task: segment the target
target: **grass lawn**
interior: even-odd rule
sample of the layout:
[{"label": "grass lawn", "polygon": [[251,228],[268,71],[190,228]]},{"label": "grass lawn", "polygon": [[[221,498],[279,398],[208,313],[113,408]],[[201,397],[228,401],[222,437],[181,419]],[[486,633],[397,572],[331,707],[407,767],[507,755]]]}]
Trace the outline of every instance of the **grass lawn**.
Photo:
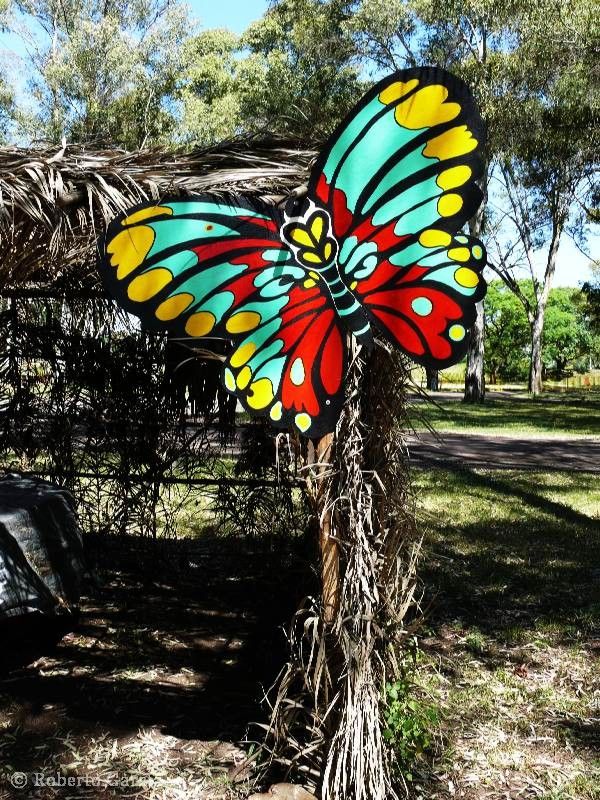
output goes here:
[{"label": "grass lawn", "polygon": [[414,487],[426,543],[421,578],[426,589],[424,607],[430,606],[420,642],[420,663],[416,672],[425,696],[439,708],[442,723],[431,771],[424,769],[414,788],[419,796],[430,798],[542,798],[546,800],[598,800],[600,796],[600,480],[589,473],[457,471],[435,470],[414,470]]},{"label": "grass lawn", "polygon": [[458,393],[456,399],[437,399],[433,402],[417,400],[411,403],[411,421],[416,428],[432,426],[439,431],[477,431],[481,429],[496,433],[537,433],[545,435],[562,434],[600,435],[600,393],[588,392],[561,394],[549,394],[537,399],[524,395],[488,398],[483,404],[463,404]]}]

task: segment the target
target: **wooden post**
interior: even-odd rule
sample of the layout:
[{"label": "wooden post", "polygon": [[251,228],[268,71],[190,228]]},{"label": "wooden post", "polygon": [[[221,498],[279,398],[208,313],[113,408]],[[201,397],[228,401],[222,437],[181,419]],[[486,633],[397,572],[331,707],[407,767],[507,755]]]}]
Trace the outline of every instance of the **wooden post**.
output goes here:
[{"label": "wooden post", "polygon": [[321,561],[323,614],[325,623],[332,623],[339,608],[341,587],[340,578],[340,569],[339,546],[332,533],[332,510],[327,508],[328,496],[328,472],[330,468],[333,444],[333,434],[327,434],[310,445],[309,452],[309,462],[314,466],[315,504]]}]

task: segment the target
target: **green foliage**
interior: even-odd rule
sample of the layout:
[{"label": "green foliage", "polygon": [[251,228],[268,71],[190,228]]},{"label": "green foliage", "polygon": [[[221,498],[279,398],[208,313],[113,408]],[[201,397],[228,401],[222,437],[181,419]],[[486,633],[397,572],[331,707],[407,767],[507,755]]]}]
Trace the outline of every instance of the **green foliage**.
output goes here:
[{"label": "green foliage", "polygon": [[42,31],[32,57],[30,89],[35,108],[20,112],[18,119],[24,131],[32,137],[59,141],[63,136],[72,141],[123,146],[132,149],[172,140],[175,125],[175,89],[180,67],[180,48],[190,28],[184,6],[164,4],[158,0],[139,0],[133,3],[123,3],[118,0],[74,0],[64,3],[53,0],[22,0],[18,5],[32,29],[38,28]]},{"label": "green foliage", "polygon": [[225,29],[216,29],[203,32],[187,41],[184,50],[183,78],[180,83],[179,95],[182,102],[183,116],[181,123],[181,135],[184,140],[203,145],[231,138],[243,127],[240,104],[240,86],[238,76],[239,64],[239,37]]},{"label": "green foliage", "polygon": [[186,46],[185,69],[180,88],[184,108],[182,134],[185,139],[204,144],[240,133],[267,130],[317,141],[325,137],[357,100],[364,88],[359,79],[352,39],[344,25],[348,4],[334,0],[324,3],[317,0],[280,0],[269,8],[265,15],[251,25],[241,38],[225,30],[206,31],[193,38]]},{"label": "green foliage", "polygon": [[550,293],[546,313],[543,341],[543,358],[546,372],[559,380],[579,366],[582,372],[590,366],[589,362],[592,346],[592,335],[586,323],[584,312],[585,299],[580,291],[563,288],[555,288]]},{"label": "green foliage", "polygon": [[253,116],[255,125],[262,127],[275,125],[276,129],[317,140],[328,134],[339,120],[354,104],[364,89],[359,79],[354,43],[345,26],[351,4],[344,0],[281,0],[272,4],[265,16],[250,26],[243,38],[243,44],[251,53],[241,77],[251,76],[255,82],[252,91],[245,96],[244,110]]},{"label": "green foliage", "polygon": [[[14,104],[14,96],[8,80],[4,73],[4,69],[0,69],[0,145],[5,142],[10,128],[15,111]],[[10,6],[10,0],[0,0],[0,31],[5,31],[8,19],[8,13]]]},{"label": "green foliage", "polygon": [[592,274],[591,279],[583,284],[582,289],[585,299],[585,303],[584,312],[593,336],[600,337],[600,260],[592,264]]},{"label": "green foliage", "polygon": [[530,343],[530,329],[524,309],[515,294],[508,289],[502,281],[496,280],[489,283],[485,306],[486,363],[491,382],[495,384],[498,380],[507,381],[519,381],[526,378],[528,367],[528,350]]},{"label": "green foliage", "polygon": [[0,144],[5,143],[11,126],[14,112],[14,99],[13,94],[5,78],[0,73]]},{"label": "green foliage", "polygon": [[383,700],[384,710],[383,714],[384,726],[383,736],[392,749],[396,769],[408,781],[412,780],[412,770],[417,759],[421,758],[431,748],[436,730],[439,724],[439,716],[436,707],[422,699],[419,695],[417,686],[410,678],[406,669],[402,676],[393,683],[386,683]]},{"label": "green foliage", "polygon": [[[546,375],[559,380],[574,371],[585,371],[597,363],[597,343],[588,318],[585,295],[580,290],[565,288],[555,288],[550,291],[547,304],[543,340],[543,361]],[[522,381],[527,377],[531,337],[531,331],[523,305],[517,297],[501,280],[489,282],[485,309],[486,363],[491,383],[499,381]],[[531,280],[518,281],[517,290],[529,302],[533,302],[534,290]]]}]

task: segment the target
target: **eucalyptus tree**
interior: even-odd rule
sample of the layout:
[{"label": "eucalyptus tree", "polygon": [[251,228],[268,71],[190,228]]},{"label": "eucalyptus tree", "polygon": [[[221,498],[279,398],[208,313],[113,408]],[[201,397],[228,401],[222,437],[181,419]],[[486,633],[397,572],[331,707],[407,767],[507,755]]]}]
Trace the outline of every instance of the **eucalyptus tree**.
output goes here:
[{"label": "eucalyptus tree", "polygon": [[353,105],[364,90],[352,36],[344,25],[350,14],[349,3],[338,0],[280,0],[271,4],[265,14],[257,20],[239,37],[226,30],[205,31],[193,38],[186,47],[186,65],[181,85],[184,110],[182,136],[193,141],[206,142],[238,133],[265,130],[294,136],[317,145]]},{"label": "eucalyptus tree", "polygon": [[175,93],[180,66],[182,45],[190,30],[185,7],[177,3],[148,0],[15,0],[15,7],[20,13],[13,21],[14,30],[27,40],[31,75],[29,87],[33,103],[27,113],[20,113],[20,123],[31,138],[114,144],[132,149],[170,140],[176,121]]},{"label": "eucalyptus tree", "polygon": [[0,74],[0,143],[6,142],[8,136],[11,128],[14,115],[14,97],[8,81],[6,77]]},{"label": "eucalyptus tree", "polygon": [[[600,40],[600,30],[591,0],[544,0],[528,10],[517,54],[521,100],[515,110],[515,135],[502,144],[499,155],[502,186],[508,200],[507,224],[512,227],[522,252],[522,261],[529,270],[534,289],[531,299],[519,292],[515,271],[504,266],[498,273],[516,292],[526,311],[531,330],[531,358],[529,388],[534,395],[542,391],[543,337],[546,308],[555,273],[561,240],[569,234],[583,245],[596,185],[600,145],[600,89],[596,64],[596,55]],[[535,264],[535,256],[542,254],[544,263],[540,276]]]},{"label": "eucalyptus tree", "polygon": [[[5,142],[14,113],[14,96],[9,79],[2,68],[0,71],[0,142]],[[0,0],[0,31],[5,31],[7,27],[9,7],[9,0]]]},{"label": "eucalyptus tree", "polygon": [[227,29],[209,29],[191,37],[185,44],[183,52],[183,64],[179,87],[179,94],[182,110],[182,116],[178,129],[178,135],[183,141],[195,144],[206,145],[232,138],[247,128],[248,120],[243,119],[241,106],[240,69],[243,58],[240,37]]},{"label": "eucalyptus tree", "polygon": [[582,286],[582,290],[586,300],[585,312],[590,328],[596,336],[600,337],[600,261],[596,261],[591,263],[591,277]]}]

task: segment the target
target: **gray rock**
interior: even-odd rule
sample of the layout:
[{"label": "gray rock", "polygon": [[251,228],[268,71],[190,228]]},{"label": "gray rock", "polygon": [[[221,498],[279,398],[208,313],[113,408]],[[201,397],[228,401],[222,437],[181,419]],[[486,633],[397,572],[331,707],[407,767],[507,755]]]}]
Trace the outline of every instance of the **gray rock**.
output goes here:
[{"label": "gray rock", "polygon": [[13,475],[0,479],[0,620],[36,613],[55,616],[69,613],[79,602],[83,578],[86,570],[81,533],[71,495],[66,491],[45,481]]}]

